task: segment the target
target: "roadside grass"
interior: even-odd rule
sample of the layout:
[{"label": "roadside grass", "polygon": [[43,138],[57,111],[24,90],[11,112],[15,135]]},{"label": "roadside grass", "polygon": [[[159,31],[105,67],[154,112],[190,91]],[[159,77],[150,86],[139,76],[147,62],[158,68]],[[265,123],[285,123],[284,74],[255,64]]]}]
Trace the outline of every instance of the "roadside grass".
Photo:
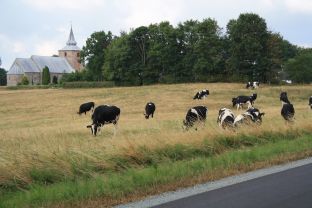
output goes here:
[{"label": "roadside grass", "polygon": [[85,207],[91,199],[93,204],[99,197],[98,203],[105,206],[110,206],[119,202],[126,197],[134,194],[138,196],[142,196],[154,193],[158,189],[167,184],[179,183],[197,178],[207,177],[211,180],[226,176],[233,172],[237,173],[259,168],[256,163],[262,164],[259,167],[285,162],[285,160],[299,158],[306,156],[312,155],[312,134],[305,134],[296,138],[292,136],[288,136],[283,140],[271,138],[275,142],[262,145],[240,149],[232,149],[221,154],[210,157],[200,156],[179,161],[167,161],[156,165],[143,168],[131,168],[118,173],[110,173],[103,175],[99,175],[92,178],[73,181],[65,181],[47,186],[41,185],[32,185],[29,190],[9,193],[3,195],[0,203],[0,207],[37,207],[60,206]]}]

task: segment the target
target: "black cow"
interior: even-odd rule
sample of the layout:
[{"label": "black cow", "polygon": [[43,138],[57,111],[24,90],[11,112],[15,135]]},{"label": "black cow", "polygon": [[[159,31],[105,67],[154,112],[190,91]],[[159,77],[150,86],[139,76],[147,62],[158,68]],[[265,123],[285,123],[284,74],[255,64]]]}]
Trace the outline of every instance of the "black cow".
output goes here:
[{"label": "black cow", "polygon": [[254,102],[257,98],[257,94],[255,93],[250,96],[243,96],[241,95],[235,98],[232,98],[232,103],[234,108],[236,104],[237,106],[237,110],[241,107],[242,109],[244,104],[248,104],[248,108],[249,108],[253,106]]},{"label": "black cow", "polygon": [[259,87],[260,83],[258,82],[247,82],[246,87],[248,90],[250,88],[255,89]]},{"label": "black cow", "polygon": [[282,106],[281,113],[282,117],[288,122],[293,122],[294,120],[295,111],[293,106],[288,99],[287,92],[282,92],[280,95],[280,101],[282,102]]},{"label": "black cow", "polygon": [[152,102],[148,102],[145,107],[145,112],[144,114],[146,119],[149,119],[150,114],[151,115],[152,119],[156,108],[154,103]]},{"label": "black cow", "polygon": [[217,122],[221,128],[225,129],[229,128],[230,129],[234,127],[234,121],[235,117],[233,113],[230,109],[225,108],[221,108],[219,111],[219,113],[218,117]]},{"label": "black cow", "polygon": [[199,99],[206,98],[209,94],[209,90],[205,89],[201,91],[198,91],[193,98],[195,101],[195,99]]},{"label": "black cow", "polygon": [[312,108],[312,95],[309,99],[309,103],[311,110]]},{"label": "black cow", "polygon": [[76,113],[80,115],[83,113],[85,113],[86,116],[86,112],[90,111],[92,109],[93,111],[95,104],[94,102],[88,102],[86,103],[81,104],[79,108],[79,112]]},{"label": "black cow", "polygon": [[[193,126],[196,122],[205,122],[208,109],[206,106],[196,106],[188,110],[185,120],[184,119],[183,124],[186,130],[187,130]],[[194,129],[197,130],[197,129],[198,128]]]},{"label": "black cow", "polygon": [[243,124],[248,124],[246,125],[255,124],[260,125],[262,122],[262,116],[266,115],[265,114],[264,112],[260,113],[259,109],[255,108],[251,107],[253,108],[250,108],[244,113],[237,116],[234,121],[234,125],[235,127],[239,126]]},{"label": "black cow", "polygon": [[93,135],[96,136],[97,132],[100,131],[100,127],[104,126],[104,124],[108,124],[113,123],[115,128],[114,132],[114,136],[116,133],[117,123],[119,119],[120,114],[120,110],[118,107],[114,106],[105,105],[101,105],[97,107],[96,107],[92,116],[92,124],[87,126],[87,128],[90,128]]}]

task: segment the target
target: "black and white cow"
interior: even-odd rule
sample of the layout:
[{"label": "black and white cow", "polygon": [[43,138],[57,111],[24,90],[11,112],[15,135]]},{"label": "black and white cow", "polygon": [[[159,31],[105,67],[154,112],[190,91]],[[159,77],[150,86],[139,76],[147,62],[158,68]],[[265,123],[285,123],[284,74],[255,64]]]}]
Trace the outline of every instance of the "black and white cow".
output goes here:
[{"label": "black and white cow", "polygon": [[194,100],[196,99],[200,100],[198,99],[206,98],[209,94],[209,90],[205,89],[201,91],[198,91],[193,98]]},{"label": "black and white cow", "polygon": [[311,110],[312,108],[312,95],[309,99],[309,103]]},{"label": "black and white cow", "polygon": [[224,129],[230,129],[234,127],[234,121],[235,117],[233,113],[230,109],[226,108],[221,108],[219,111],[219,113],[217,121],[218,125]]},{"label": "black and white cow", "polygon": [[[205,122],[207,114],[208,108],[205,106],[197,106],[190,108],[187,113],[185,120],[184,119],[183,124],[186,130],[187,130],[193,126],[196,122]],[[198,128],[194,129],[197,130],[197,129]]]},{"label": "black and white cow", "polygon": [[240,107],[243,108],[243,105],[248,105],[248,108],[251,108],[253,106],[254,102],[257,98],[257,94],[255,93],[254,93],[250,96],[242,96],[242,95],[235,98],[232,98],[232,101],[233,107],[237,106],[237,111]]},{"label": "black and white cow", "polygon": [[80,115],[83,113],[85,113],[86,116],[86,112],[90,111],[92,109],[93,111],[95,104],[94,102],[88,102],[86,103],[81,104],[79,108],[79,112],[76,113]]},{"label": "black and white cow", "polygon": [[264,112],[260,113],[259,109],[255,108],[251,107],[253,108],[250,108],[244,113],[237,116],[234,121],[234,126],[237,127],[243,125],[250,125],[255,124],[260,125],[262,122],[262,116],[266,114]]},{"label": "black and white cow", "polygon": [[119,119],[120,114],[120,110],[118,107],[114,106],[105,105],[101,105],[97,107],[96,107],[92,116],[92,124],[87,126],[87,128],[90,128],[93,135],[96,136],[97,133],[104,124],[108,124],[113,123],[115,128],[114,132],[114,136],[116,133],[117,123]]},{"label": "black and white cow", "polygon": [[155,104],[152,102],[148,102],[145,107],[145,111],[144,115],[146,119],[149,119],[149,115],[150,116],[153,118],[154,113],[156,108]]},{"label": "black and white cow", "polygon": [[258,82],[247,82],[246,87],[248,90],[250,88],[255,89],[259,88],[260,83]]},{"label": "black and white cow", "polygon": [[282,103],[282,105],[281,114],[284,119],[289,122],[293,122],[294,120],[295,111],[293,106],[288,99],[287,92],[282,92],[280,95],[280,100]]}]

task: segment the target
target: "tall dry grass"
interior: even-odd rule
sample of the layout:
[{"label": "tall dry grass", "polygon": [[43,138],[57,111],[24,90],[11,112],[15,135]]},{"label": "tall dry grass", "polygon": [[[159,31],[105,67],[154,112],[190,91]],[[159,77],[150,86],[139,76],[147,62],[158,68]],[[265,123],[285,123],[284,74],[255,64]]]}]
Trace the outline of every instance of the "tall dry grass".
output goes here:
[{"label": "tall dry grass", "polygon": [[[34,177],[32,174],[37,170],[45,170],[56,173],[60,178],[72,177],[76,174],[84,174],[94,175],[101,169],[109,169],[112,165],[111,159],[120,155],[131,157],[138,154],[138,149],[143,146],[153,149],[181,143],[195,145],[199,144],[205,139],[213,139],[221,135],[253,134],[257,135],[263,132],[277,132],[301,129],[312,131],[311,118],[312,111],[308,108],[308,98],[312,93],[312,85],[296,86],[285,86],[279,87],[263,86],[259,89],[255,90],[258,94],[255,106],[265,113],[262,126],[255,128],[244,128],[234,132],[229,132],[221,130],[216,123],[218,111],[221,107],[231,107],[231,98],[241,94],[248,95],[255,91],[243,89],[245,85],[239,84],[196,84],[158,85],[139,87],[131,87],[104,89],[83,89],[65,90],[61,89],[19,90],[14,91],[0,90],[0,184],[10,184],[10,181],[15,180],[27,184],[31,183]],[[96,105],[105,104],[112,104],[121,108],[121,114],[119,122],[117,135],[113,137],[113,127],[109,125],[104,127],[101,134],[94,138],[86,127],[91,121],[90,114],[80,116],[76,113],[80,104],[88,101],[94,101]],[[182,127],[182,122],[188,109],[196,105],[208,105],[208,116],[206,124],[197,131],[183,132]],[[281,104],[279,100],[280,91],[287,91],[290,101],[294,104],[296,112],[296,121],[294,125],[286,125],[280,114]],[[149,101],[156,102],[156,111],[153,119],[145,120],[143,113],[145,105]],[[196,101],[191,99],[196,91],[206,88],[210,90],[210,94],[206,100]],[[92,164],[96,166],[88,168],[78,168],[88,166]],[[232,109],[235,114],[243,112]],[[91,171],[96,167],[97,171]]]}]

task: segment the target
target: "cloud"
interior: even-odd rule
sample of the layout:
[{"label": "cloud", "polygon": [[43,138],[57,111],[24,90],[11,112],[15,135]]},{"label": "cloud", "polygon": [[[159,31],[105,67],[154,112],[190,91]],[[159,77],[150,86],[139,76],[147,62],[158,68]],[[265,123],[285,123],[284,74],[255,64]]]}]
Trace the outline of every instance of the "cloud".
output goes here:
[{"label": "cloud", "polygon": [[12,46],[13,50],[11,50],[15,53],[22,53],[26,52],[26,47],[22,42],[16,41],[18,42],[15,42],[12,44],[13,48]]},{"label": "cloud", "polygon": [[58,54],[58,50],[62,48],[62,46],[63,46],[61,42],[56,40],[51,40],[53,41],[41,41],[37,44],[35,45],[34,50],[34,54],[39,55],[47,56],[51,56],[55,54]]},{"label": "cloud", "polygon": [[26,4],[40,10],[51,11],[55,11],[56,9],[69,10],[83,11],[98,8],[104,6],[105,2],[106,1],[100,0],[23,0]]},{"label": "cloud", "polygon": [[310,0],[286,0],[285,4],[288,10],[292,12],[299,13],[311,13],[312,11],[312,1]]}]

